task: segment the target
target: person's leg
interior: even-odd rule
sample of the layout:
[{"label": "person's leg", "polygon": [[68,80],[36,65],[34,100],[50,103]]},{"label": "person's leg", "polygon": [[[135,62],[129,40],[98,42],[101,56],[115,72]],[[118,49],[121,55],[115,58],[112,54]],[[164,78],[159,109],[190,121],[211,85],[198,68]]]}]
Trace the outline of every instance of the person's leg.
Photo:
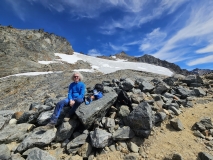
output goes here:
[{"label": "person's leg", "polygon": [[76,98],[75,103],[71,108],[69,112],[69,115],[72,116],[75,112],[76,110],[80,105],[83,101],[83,99],[77,99]]},{"label": "person's leg", "polygon": [[66,99],[64,99],[57,103],[56,108],[55,106],[54,112],[50,120],[50,123],[56,124],[59,116],[60,116],[61,111],[63,107],[68,105],[69,103],[69,101],[67,97]]}]

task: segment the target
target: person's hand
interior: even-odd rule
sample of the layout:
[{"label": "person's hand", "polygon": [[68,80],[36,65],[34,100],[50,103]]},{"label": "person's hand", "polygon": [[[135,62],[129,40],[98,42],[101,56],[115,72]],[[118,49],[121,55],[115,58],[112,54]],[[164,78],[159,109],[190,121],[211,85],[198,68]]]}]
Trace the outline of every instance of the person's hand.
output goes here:
[{"label": "person's hand", "polygon": [[74,100],[70,100],[70,107],[72,107],[75,103],[75,101]]}]

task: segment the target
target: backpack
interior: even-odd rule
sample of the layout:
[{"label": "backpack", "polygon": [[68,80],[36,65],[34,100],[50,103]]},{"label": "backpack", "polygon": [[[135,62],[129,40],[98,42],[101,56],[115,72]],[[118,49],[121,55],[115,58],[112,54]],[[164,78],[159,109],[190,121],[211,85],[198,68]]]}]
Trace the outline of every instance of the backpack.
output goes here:
[{"label": "backpack", "polygon": [[103,92],[102,93],[104,92],[104,88],[103,84],[95,84],[94,89],[95,89],[99,92]]},{"label": "backpack", "polygon": [[131,100],[128,96],[126,92],[127,91],[121,90],[118,94],[117,100],[115,101],[120,102],[120,104],[126,105],[130,107],[132,107],[132,101]]}]

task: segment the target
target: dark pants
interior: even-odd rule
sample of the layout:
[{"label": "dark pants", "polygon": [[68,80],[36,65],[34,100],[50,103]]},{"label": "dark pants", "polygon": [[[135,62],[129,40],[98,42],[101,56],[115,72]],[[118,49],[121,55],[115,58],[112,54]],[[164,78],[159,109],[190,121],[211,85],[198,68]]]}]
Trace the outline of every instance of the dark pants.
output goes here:
[{"label": "dark pants", "polygon": [[[66,99],[64,99],[57,103],[56,108],[55,106],[54,112],[50,120],[50,123],[55,123],[56,125],[59,115],[60,117],[61,110],[62,110],[64,106],[69,106],[69,101],[67,97]],[[76,110],[83,101],[83,99],[74,99],[75,103],[70,109],[69,114],[71,117],[75,112]]]}]

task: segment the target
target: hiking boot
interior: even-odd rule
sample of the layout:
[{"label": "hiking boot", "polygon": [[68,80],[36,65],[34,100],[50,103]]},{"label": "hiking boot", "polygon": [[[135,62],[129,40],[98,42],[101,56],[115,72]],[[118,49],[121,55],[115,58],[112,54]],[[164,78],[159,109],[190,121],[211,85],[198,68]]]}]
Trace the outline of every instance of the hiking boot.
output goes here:
[{"label": "hiking boot", "polygon": [[70,119],[70,115],[68,114],[66,114],[63,120],[64,122],[68,122]]}]

